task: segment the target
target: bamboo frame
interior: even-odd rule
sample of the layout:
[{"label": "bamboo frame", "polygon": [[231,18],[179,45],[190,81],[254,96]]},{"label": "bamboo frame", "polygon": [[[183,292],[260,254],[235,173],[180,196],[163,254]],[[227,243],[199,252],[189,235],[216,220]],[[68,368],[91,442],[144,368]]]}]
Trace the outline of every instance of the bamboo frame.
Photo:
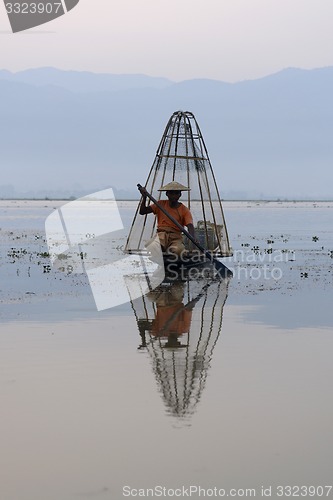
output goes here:
[{"label": "bamboo frame", "polygon": [[[205,143],[199,126],[193,114],[188,111],[176,111],[170,118],[166,126],[158,147],[154,161],[150,169],[145,186],[150,193],[159,201],[162,195],[158,190],[162,185],[175,180],[189,186],[191,190],[184,195],[184,201],[196,219],[195,223],[203,221],[204,230],[200,230],[204,246],[216,256],[228,257],[232,255],[224,214],[216,180]],[[139,211],[140,204],[139,202],[125,247],[125,252],[132,253],[145,254],[145,242],[154,236],[156,225],[156,218],[151,215],[140,216]]]}]

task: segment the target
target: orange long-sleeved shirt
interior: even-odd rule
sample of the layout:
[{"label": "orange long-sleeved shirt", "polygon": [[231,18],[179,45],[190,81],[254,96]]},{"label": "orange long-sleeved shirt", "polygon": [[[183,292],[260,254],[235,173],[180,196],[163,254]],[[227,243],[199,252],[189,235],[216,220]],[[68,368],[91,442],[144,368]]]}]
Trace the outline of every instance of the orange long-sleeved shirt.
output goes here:
[{"label": "orange long-sleeved shirt", "polygon": [[[160,200],[159,203],[173,218],[183,226],[188,226],[188,224],[193,224],[193,219],[190,210],[186,206],[181,203],[178,208],[172,208],[170,205],[168,200]],[[151,206],[153,212],[157,218],[157,227],[169,227],[179,232],[179,228],[153,203]]]}]

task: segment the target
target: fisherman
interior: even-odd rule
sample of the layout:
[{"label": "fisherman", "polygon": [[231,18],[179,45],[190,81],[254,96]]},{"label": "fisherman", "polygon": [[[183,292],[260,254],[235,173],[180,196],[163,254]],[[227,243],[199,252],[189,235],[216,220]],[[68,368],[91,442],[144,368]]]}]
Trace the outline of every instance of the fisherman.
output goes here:
[{"label": "fisherman", "polygon": [[[157,205],[153,204],[146,206],[147,192],[143,186],[138,189],[142,195],[142,200],[139,211],[140,215],[144,215],[154,213],[157,218],[157,233],[155,237],[146,244],[146,248],[151,254],[152,258],[159,253],[161,247],[163,252],[181,257],[186,249],[182,239],[182,234],[180,230],[164,213]],[[168,200],[160,200],[158,203],[182,226],[186,226],[188,231],[193,238],[196,240],[192,214],[189,209],[179,201],[182,191],[189,191],[189,188],[175,181],[173,181],[161,187],[158,191],[165,191]]]}]

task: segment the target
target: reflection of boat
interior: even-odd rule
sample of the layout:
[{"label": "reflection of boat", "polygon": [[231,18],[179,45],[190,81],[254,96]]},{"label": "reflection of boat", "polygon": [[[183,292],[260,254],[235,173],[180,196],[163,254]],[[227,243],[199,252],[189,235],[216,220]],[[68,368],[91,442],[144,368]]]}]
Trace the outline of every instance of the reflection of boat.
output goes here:
[{"label": "reflection of boat", "polygon": [[185,419],[194,413],[204,388],[213,352],[221,332],[222,325],[223,307],[226,301],[229,280],[209,280],[193,281],[188,279],[184,281],[178,280],[171,282],[163,282],[160,286],[131,302],[141,338],[139,350],[147,350],[150,356],[154,373],[169,414],[179,418]]}]

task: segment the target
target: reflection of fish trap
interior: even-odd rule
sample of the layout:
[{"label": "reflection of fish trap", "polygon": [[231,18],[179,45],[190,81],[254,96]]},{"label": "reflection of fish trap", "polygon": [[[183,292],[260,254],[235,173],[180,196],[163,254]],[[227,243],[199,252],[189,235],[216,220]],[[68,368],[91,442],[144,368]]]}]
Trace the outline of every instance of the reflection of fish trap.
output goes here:
[{"label": "reflection of fish trap", "polygon": [[222,329],[223,309],[227,298],[229,279],[206,282],[194,280],[161,285],[151,292],[131,301],[141,339],[140,350],[144,349],[148,351],[151,361],[154,374],[169,415],[182,419],[188,419],[196,410],[205,386],[213,354]]},{"label": "reflection of fish trap", "polygon": [[[230,245],[221,202],[215,178],[202,135],[194,115],[190,112],[176,111],[170,118],[159,145],[154,162],[149,173],[145,186],[155,199],[160,200],[163,195],[158,189],[172,181],[176,181],[190,188],[189,192],[184,190],[181,200],[191,211],[198,240],[205,248],[211,251],[217,256],[225,257],[233,255]],[[148,215],[140,216],[138,206],[126,245],[125,251],[129,253],[146,253],[145,243],[153,237],[156,229],[156,218]]]}]

